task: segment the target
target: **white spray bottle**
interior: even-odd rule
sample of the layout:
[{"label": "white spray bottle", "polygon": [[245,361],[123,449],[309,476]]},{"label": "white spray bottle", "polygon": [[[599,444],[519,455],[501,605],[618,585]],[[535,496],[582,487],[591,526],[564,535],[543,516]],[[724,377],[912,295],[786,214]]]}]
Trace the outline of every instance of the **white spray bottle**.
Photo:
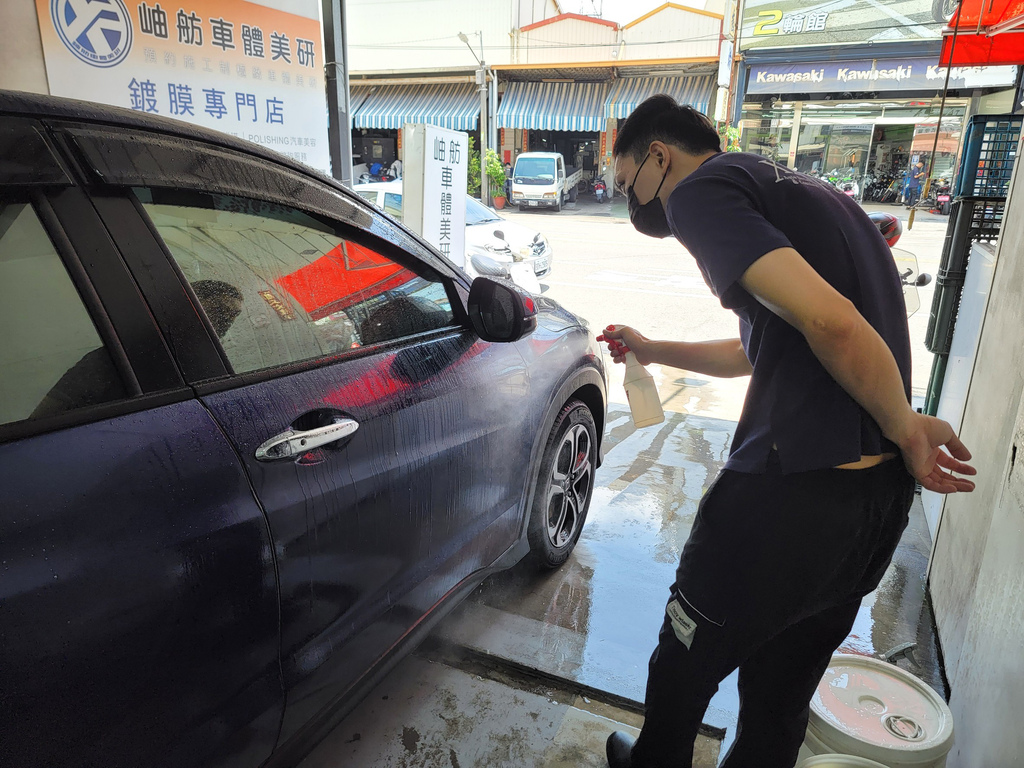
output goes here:
[{"label": "white spray bottle", "polygon": [[653,376],[646,368],[639,363],[634,353],[630,351],[625,354],[625,375],[623,384],[630,407],[632,418],[636,427],[641,428],[664,422],[665,416]]}]

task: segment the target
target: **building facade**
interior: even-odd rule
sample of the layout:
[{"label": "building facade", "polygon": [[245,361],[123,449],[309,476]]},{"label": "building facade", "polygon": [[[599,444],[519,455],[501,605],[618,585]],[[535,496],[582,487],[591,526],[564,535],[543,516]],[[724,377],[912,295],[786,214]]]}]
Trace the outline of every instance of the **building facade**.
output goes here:
[{"label": "building facade", "polygon": [[956,68],[949,73],[946,104],[939,104],[947,82],[947,69],[937,66],[945,20],[934,15],[931,1],[857,0],[844,9],[810,11],[748,3],[741,14],[739,95],[732,117],[741,128],[741,147],[801,171],[855,182],[859,200],[894,203],[903,199],[910,168],[919,161],[932,170],[933,178],[951,180],[966,119],[973,114],[1010,112],[1018,70],[1011,66]]},{"label": "building facade", "polygon": [[[503,161],[512,163],[522,151],[554,151],[562,153],[569,165],[583,169],[585,183],[602,174],[611,188],[611,152],[618,124],[645,97],[664,91],[710,114],[714,105],[726,3],[711,1],[706,8],[669,3],[625,23],[564,12],[556,2],[500,0],[485,3],[451,0],[443,18],[415,14],[399,19],[399,11],[367,3],[353,4],[353,14],[370,14],[389,29],[388,41],[375,42],[353,37],[351,48],[354,147],[369,145],[370,161],[401,156],[399,129],[404,122],[420,121],[477,133],[477,140],[498,152]],[[486,105],[488,136],[479,137],[481,103]],[[349,26],[367,29],[354,15]],[[422,67],[429,57],[434,67]]]}]

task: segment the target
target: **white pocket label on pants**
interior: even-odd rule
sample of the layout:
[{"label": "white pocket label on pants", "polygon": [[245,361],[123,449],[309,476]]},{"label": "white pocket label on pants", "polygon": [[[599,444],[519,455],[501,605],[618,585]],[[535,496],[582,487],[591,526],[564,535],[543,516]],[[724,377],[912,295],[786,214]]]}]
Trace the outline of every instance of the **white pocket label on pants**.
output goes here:
[{"label": "white pocket label on pants", "polygon": [[689,649],[692,643],[697,625],[683,610],[677,600],[672,600],[667,607],[667,614],[669,618],[674,632],[678,640],[682,643]]}]

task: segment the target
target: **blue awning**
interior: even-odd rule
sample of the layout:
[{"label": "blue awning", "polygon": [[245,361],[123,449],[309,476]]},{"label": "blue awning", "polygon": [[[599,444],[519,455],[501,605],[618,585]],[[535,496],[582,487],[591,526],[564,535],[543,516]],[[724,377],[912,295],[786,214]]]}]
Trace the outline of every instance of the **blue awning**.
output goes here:
[{"label": "blue awning", "polygon": [[609,90],[608,83],[570,83],[522,82],[510,82],[497,113],[497,124],[499,128],[589,132],[599,132],[605,129],[605,103]]},{"label": "blue awning", "polygon": [[[466,131],[476,130],[479,114],[479,95],[474,85],[466,83],[393,85],[375,87],[359,85],[359,92],[370,91],[359,107],[353,109],[353,124],[354,128],[377,129],[401,129],[404,123],[424,123],[453,130]],[[352,102],[356,101],[356,89],[352,88]]]},{"label": "blue awning", "polygon": [[620,119],[628,117],[641,102],[656,94],[663,93],[670,95],[680,104],[689,104],[702,113],[707,113],[709,102],[716,85],[716,78],[713,74],[704,76],[623,78],[617,82],[608,97],[605,107],[606,117]]}]

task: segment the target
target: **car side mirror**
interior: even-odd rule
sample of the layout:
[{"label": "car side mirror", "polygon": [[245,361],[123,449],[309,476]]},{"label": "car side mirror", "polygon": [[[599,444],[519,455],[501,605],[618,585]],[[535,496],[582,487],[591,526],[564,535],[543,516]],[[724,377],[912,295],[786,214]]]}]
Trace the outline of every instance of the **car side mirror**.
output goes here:
[{"label": "car side mirror", "polygon": [[505,238],[503,231],[499,229],[495,229],[497,230],[494,230],[493,234],[495,238],[500,240],[504,240]]},{"label": "car side mirror", "polygon": [[537,309],[532,295],[510,282],[482,276],[474,279],[470,290],[468,302],[468,314],[474,330],[481,339],[491,342],[514,342],[531,333],[537,326]]}]

